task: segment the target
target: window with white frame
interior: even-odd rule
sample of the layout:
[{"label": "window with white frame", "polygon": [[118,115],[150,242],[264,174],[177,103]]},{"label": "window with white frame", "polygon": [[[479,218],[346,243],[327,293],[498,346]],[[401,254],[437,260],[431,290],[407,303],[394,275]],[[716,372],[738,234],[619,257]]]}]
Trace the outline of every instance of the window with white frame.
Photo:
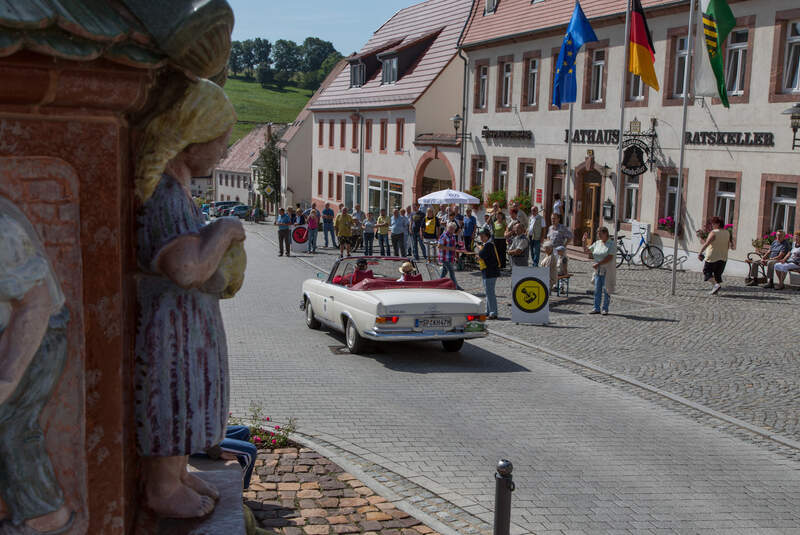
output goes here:
[{"label": "window with white frame", "polygon": [[748,29],[733,30],[728,38],[727,55],[727,63],[725,77],[728,95],[742,95],[744,91],[748,49]]},{"label": "window with white frame", "polygon": [[479,80],[478,103],[478,107],[481,109],[485,109],[487,106],[488,80],[488,66],[481,66],[479,70]]},{"label": "window with white frame", "polygon": [[539,68],[539,59],[533,58],[528,60],[527,87],[528,87],[527,98],[527,106],[535,106],[537,102],[537,96]]},{"label": "window with white frame", "polygon": [[679,36],[676,41],[675,66],[673,92],[673,97],[683,97],[686,85],[685,72],[685,67],[689,57],[688,42],[688,38],[685,36]]},{"label": "window with white frame", "polygon": [[624,221],[629,222],[637,218],[638,198],[640,180],[640,176],[626,176],[625,181],[623,199],[623,217]]},{"label": "window with white frame", "polygon": [[736,206],[736,182],[727,180],[717,180],[715,196],[715,215],[722,218],[724,224],[733,224]]},{"label": "window with white frame", "polygon": [[532,190],[534,175],[534,166],[531,164],[524,164],[521,175],[520,180],[520,194],[530,194]]},{"label": "window with white frame", "polygon": [[361,194],[361,182],[360,177],[345,174],[344,177],[344,197],[343,201],[348,210],[352,211],[355,204],[360,204]]},{"label": "window with white frame", "polygon": [[800,21],[797,20],[789,22],[787,30],[786,56],[784,66],[785,79],[784,86],[785,91],[791,93],[800,93]]},{"label": "window with white frame", "polygon": [[630,73],[629,96],[629,101],[644,101],[644,85],[639,75],[631,74]]},{"label": "window with white frame", "polygon": [[508,175],[508,164],[505,162],[498,162],[497,181],[497,185],[496,190],[501,190],[505,191],[507,183]]},{"label": "window with white frame", "polygon": [[512,76],[513,62],[506,62],[502,64],[503,73],[502,82],[501,105],[502,107],[506,108],[511,106]]},{"label": "window with white frame", "polygon": [[391,84],[397,82],[398,76],[398,59],[395,55],[395,57],[387,58],[382,61],[382,84]]},{"label": "window with white frame", "polygon": [[772,230],[782,229],[791,234],[795,230],[797,196],[798,190],[797,186],[786,184],[775,184],[773,188],[772,207],[772,213],[771,218]]},{"label": "window with white frame", "polygon": [[365,82],[365,65],[362,63],[355,63],[350,65],[350,87],[361,87]]},{"label": "window with white frame", "polygon": [[674,217],[677,199],[678,181],[677,175],[667,177],[664,211],[663,217]]},{"label": "window with white frame", "polygon": [[475,159],[475,170],[473,178],[473,186],[482,186],[484,182],[485,168],[485,161],[482,159]]},{"label": "window with white frame", "polygon": [[592,64],[591,77],[590,102],[595,103],[602,103],[604,98],[603,91],[603,79],[605,67],[605,49],[599,49],[592,52]]}]

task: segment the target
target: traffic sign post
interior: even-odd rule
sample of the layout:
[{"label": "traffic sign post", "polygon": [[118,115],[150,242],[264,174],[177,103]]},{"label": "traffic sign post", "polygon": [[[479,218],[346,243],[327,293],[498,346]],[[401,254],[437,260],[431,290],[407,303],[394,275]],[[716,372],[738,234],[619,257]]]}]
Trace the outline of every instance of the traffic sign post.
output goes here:
[{"label": "traffic sign post", "polygon": [[522,324],[532,324],[545,325],[549,323],[549,305],[550,291],[549,268],[513,266],[511,279],[512,315],[512,321]]}]

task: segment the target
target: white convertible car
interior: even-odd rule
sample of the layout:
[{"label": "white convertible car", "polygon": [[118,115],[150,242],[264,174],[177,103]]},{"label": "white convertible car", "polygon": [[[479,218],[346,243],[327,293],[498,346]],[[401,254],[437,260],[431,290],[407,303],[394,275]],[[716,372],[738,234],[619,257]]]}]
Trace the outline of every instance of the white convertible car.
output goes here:
[{"label": "white convertible car", "polygon": [[[410,259],[389,257],[350,257],[338,261],[326,279],[320,274],[317,279],[310,279],[303,282],[301,307],[305,312],[307,327],[315,329],[323,324],[330,328],[344,333],[348,349],[352,353],[363,352],[366,341],[410,341],[433,340],[441,341],[445,351],[455,352],[461,350],[464,340],[487,336],[485,308],[483,300],[466,292],[457,290],[451,280],[439,278],[437,268],[426,263],[415,263],[415,272],[404,281],[398,281],[401,265]],[[356,263],[365,259],[367,263],[366,269],[357,269]]]}]

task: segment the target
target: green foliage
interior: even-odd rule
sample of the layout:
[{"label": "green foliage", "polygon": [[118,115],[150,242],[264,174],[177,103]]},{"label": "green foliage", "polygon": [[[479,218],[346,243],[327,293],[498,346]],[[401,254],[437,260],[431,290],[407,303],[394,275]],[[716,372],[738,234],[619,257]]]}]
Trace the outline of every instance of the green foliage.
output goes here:
[{"label": "green foliage", "polygon": [[475,185],[471,186],[468,191],[469,194],[481,200],[483,199],[483,189],[481,185]]},{"label": "green foliage", "polygon": [[296,431],[297,426],[295,418],[290,418],[286,424],[282,426],[271,421],[271,417],[267,416],[262,404],[251,400],[249,410],[249,417],[245,419],[229,417],[229,423],[235,425],[248,425],[250,432],[250,442],[256,445],[257,448],[266,449],[271,449],[282,448],[288,446],[290,441],[289,436]]},{"label": "green foliage", "polygon": [[280,39],[275,42],[272,48],[272,58],[275,70],[280,72],[285,71],[289,73],[293,73],[302,70],[302,57],[301,48],[295,42],[290,40]]},{"label": "green foliage", "polygon": [[274,73],[273,80],[274,83],[277,88],[282,90],[289,82],[292,75],[289,71],[281,70]]},{"label": "green foliage", "polygon": [[223,88],[234,106],[239,120],[244,122],[237,123],[234,127],[230,144],[241,138],[256,126],[256,123],[286,123],[294,121],[298,114],[306,104],[313,92],[288,86],[284,91],[279,91],[269,85],[266,90],[258,83],[237,79],[229,78]]},{"label": "green foliage", "polygon": [[[267,199],[272,202],[276,202],[279,200],[281,183],[280,172],[280,151],[277,147],[278,136],[274,133],[271,138],[267,140],[266,146],[262,149],[259,157],[254,164],[256,168],[255,172],[258,182],[258,191]],[[273,191],[271,195],[267,195],[266,190],[267,186],[271,186]]]},{"label": "green foliage", "polygon": [[529,214],[531,209],[532,202],[530,194],[523,193],[516,196],[513,200],[518,204],[520,208],[525,214]]},{"label": "green foliage", "polygon": [[243,51],[242,43],[239,41],[235,41],[232,43],[228,66],[230,71],[234,76],[243,71],[242,55]]},{"label": "green foliage", "polygon": [[260,64],[257,70],[257,80],[262,87],[262,88],[266,89],[268,85],[272,84],[274,79],[274,73],[268,64]]},{"label": "green foliage", "polygon": [[332,43],[315,37],[307,37],[300,47],[300,53],[302,57],[301,64],[302,70],[307,73],[314,71],[318,71],[327,57],[333,53],[337,53]]},{"label": "green foliage", "polygon": [[506,208],[507,202],[507,192],[504,190],[497,190],[489,193],[487,201],[487,206],[493,205],[493,203],[497,202],[501,208]]}]

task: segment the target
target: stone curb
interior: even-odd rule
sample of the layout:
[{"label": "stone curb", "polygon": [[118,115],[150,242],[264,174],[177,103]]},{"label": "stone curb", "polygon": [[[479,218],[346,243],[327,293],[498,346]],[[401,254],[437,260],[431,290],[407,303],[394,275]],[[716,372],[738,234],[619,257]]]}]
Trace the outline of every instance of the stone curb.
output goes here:
[{"label": "stone curb", "polygon": [[[580,359],[577,359],[548,348],[525,341],[513,336],[489,329],[489,334],[505,339],[594,371],[651,392],[708,415],[751,432],[780,444],[800,451],[800,442],[778,434],[772,433],[765,429],[754,425],[740,419],[733,417],[669,392],[647,384],[626,375],[614,372]],[[643,304],[674,308],[676,305],[668,305],[654,301],[648,301],[615,295],[617,298]],[[322,268],[303,258],[298,257],[297,259],[316,269],[327,273],[326,269]],[[276,242],[262,235],[262,237],[277,246]]]}]

